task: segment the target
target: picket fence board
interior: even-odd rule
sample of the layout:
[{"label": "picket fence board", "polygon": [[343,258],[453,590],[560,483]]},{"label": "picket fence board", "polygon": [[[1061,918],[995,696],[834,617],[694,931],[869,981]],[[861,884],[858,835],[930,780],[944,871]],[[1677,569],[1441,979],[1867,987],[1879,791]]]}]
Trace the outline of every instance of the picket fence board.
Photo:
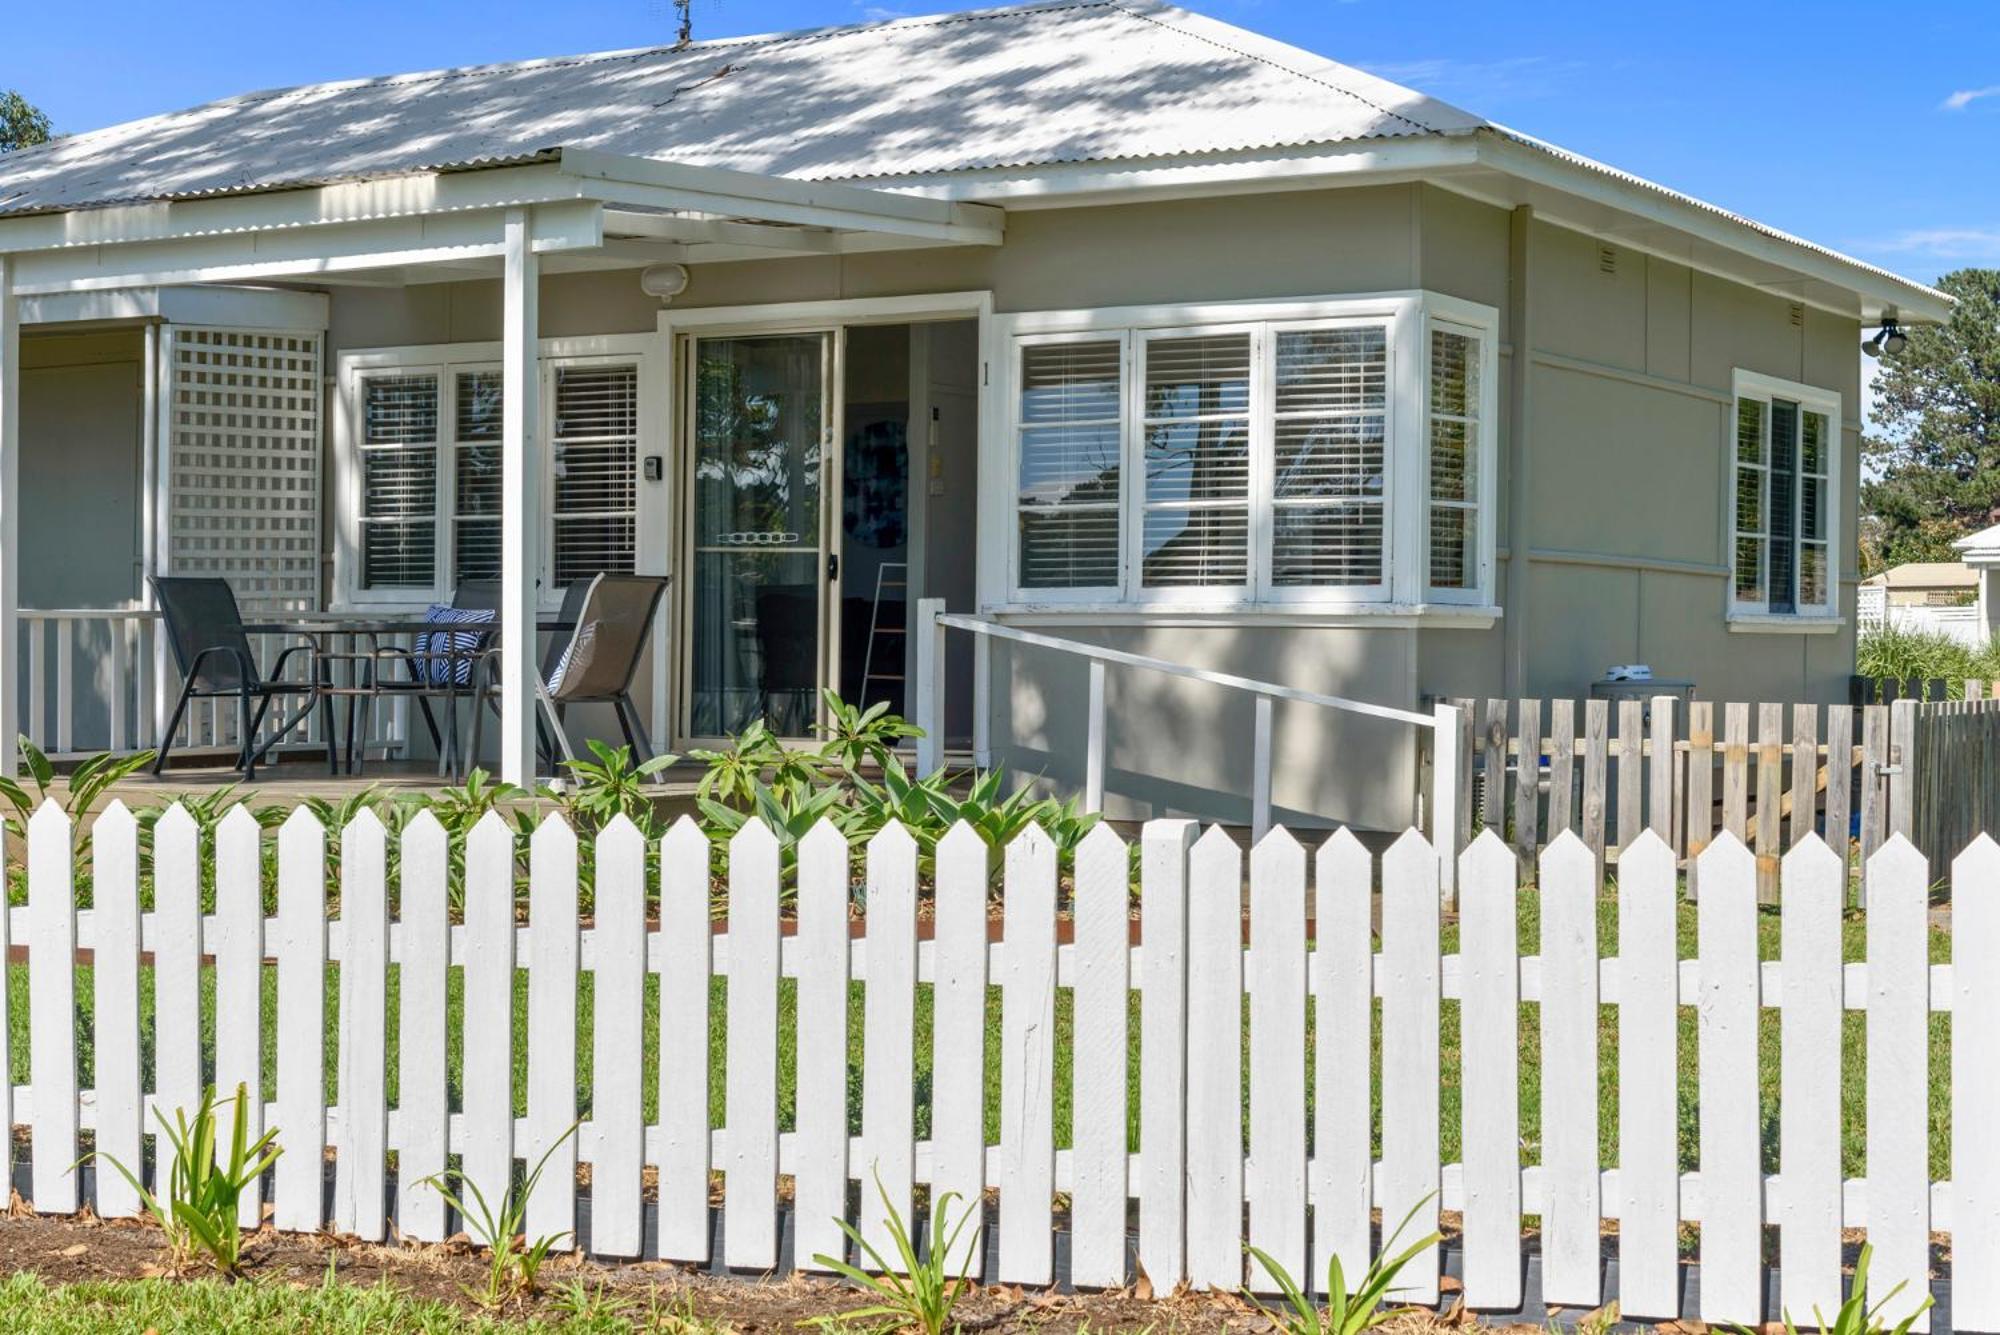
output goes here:
[{"label": "picket fence board", "polygon": [[[844,1258],[846,1239],[834,1221],[847,1215],[848,1148],[847,1066],[849,979],[849,844],[830,822],[821,820],[798,843],[797,1011],[796,1086],[802,1092],[794,1115],[799,1153],[795,1182],[796,1255],[802,1267],[820,1269],[814,1255]],[[939,897],[940,930],[945,914],[943,893]]]},{"label": "picket fence board", "polygon": [[[214,991],[216,1024],[215,1083],[219,1099],[234,1099],[239,1086],[244,1089],[243,1114],[250,1143],[262,1135],[264,1099],[261,1078],[263,1017],[261,984],[264,919],[261,890],[261,830],[254,815],[240,803],[224,816],[215,835],[215,926],[207,945],[214,958]],[[261,1220],[261,1181],[248,1183],[239,1200],[239,1223],[254,1228]],[[238,1111],[233,1101],[223,1115],[233,1119]]]},{"label": "picket fence board", "polygon": [[[1100,823],[1085,836],[1075,856],[1072,1125],[1071,1278],[1076,1285],[1114,1287],[1125,1283],[1128,1198],[1128,1080],[1130,974],[1128,847],[1111,826]],[[1299,1042],[1288,1050],[1295,1063],[1303,1049],[1303,996]],[[1303,1131],[1300,1127],[1300,1213],[1303,1218]],[[984,1035],[974,1030],[969,1044],[976,1052]],[[1303,955],[1303,922],[1295,933]]]},{"label": "picket fence board", "polygon": [[[1891,837],[1867,863],[1868,904],[1867,961],[1869,965],[1866,1031],[1866,1160],[1868,1168],[1868,1233],[1875,1250],[1867,1287],[1870,1306],[1886,1298],[1899,1282],[1908,1286],[1882,1313],[1892,1327],[1910,1312],[1928,1285],[1930,1218],[1928,1167],[1928,862],[1901,834]],[[1929,1330],[1929,1313],[1917,1317],[1916,1330]]]},{"label": "picket fence board", "polygon": [[520,1150],[529,1172],[544,1166],[527,1200],[526,1227],[529,1236],[569,1235],[575,1224],[575,1169],[579,1153],[571,1128],[577,1117],[577,987],[579,972],[577,835],[558,815],[543,820],[530,840],[530,861],[527,1054],[528,1062],[527,1137]]},{"label": "picket fence board", "polygon": [[[321,1191],[327,1124],[324,1091],[324,1013],[328,926],[325,890],[325,834],[309,810],[300,807],[285,821],[278,834],[276,1045],[276,1124],[281,1130],[285,1150],[274,1169],[273,1223],[287,1231],[312,1231],[324,1225]],[[467,1083],[468,1108],[476,1091]],[[474,1039],[468,1033],[468,1063]]]},{"label": "picket fence board", "polygon": [[[140,1165],[145,1130],[140,1041],[139,996],[141,925],[138,891],[138,823],[129,809],[116,799],[96,820],[92,833],[92,865],[95,929],[93,971],[96,1119],[95,1144],[100,1154],[130,1166]],[[139,1215],[142,1204],[134,1187],[107,1163],[97,1175],[94,1208],[105,1219]],[[0,957],[4,957],[6,934],[0,927]],[[6,1070],[4,1046],[0,1045],[0,1070]],[[0,1096],[0,1113],[8,1112],[5,1096]]]},{"label": "picket fence board", "polygon": [[413,818],[402,830],[399,923],[402,949],[398,970],[398,1081],[397,1232],[405,1237],[429,1243],[445,1238],[445,1200],[429,1180],[448,1169],[447,1000],[450,937],[447,894],[449,853],[447,833],[434,815],[426,810]]},{"label": "picket fence board", "polygon": [[1507,1310],[1519,1307],[1521,1296],[1521,1180],[1518,1093],[1519,1028],[1516,857],[1489,830],[1461,856],[1461,1000],[1462,1106],[1464,1293],[1471,1307]]},{"label": "picket fence board", "polygon": [[[710,885],[711,852],[708,837],[690,817],[683,815],[661,840],[660,1056],[658,1077],[659,1139],[658,1251],[662,1259],[702,1263],[710,1258],[709,1203],[711,1144],[709,1129],[712,949]],[[845,1066],[842,1062],[842,1131],[845,1135]]]},{"label": "picket fence board", "polygon": [[1601,1204],[1598,1101],[1599,960],[1597,942],[1595,862],[1587,846],[1572,834],[1565,834],[1543,851],[1540,864],[1541,1001],[1539,1007],[1541,1052],[1562,1057],[1544,1062],[1541,1085],[1543,1264],[1544,1301],[1593,1308],[1601,1302],[1599,1257]]},{"label": "picket fence board", "polygon": [[[779,972],[779,848],[776,837],[762,822],[746,822],[729,843],[729,958],[726,1024],[725,1118],[728,1131],[721,1167],[725,1176],[724,1223],[724,1261],[732,1267],[766,1270],[776,1263],[777,1239],[774,1203],[778,1166],[778,1135],[776,1085]],[[876,930],[876,914],[883,911],[871,848],[869,929]],[[875,1135],[872,1117],[864,1133]]]},{"label": "picket fence board", "polygon": [[1621,856],[1618,872],[1618,926],[1620,989],[1618,1022],[1619,1120],[1619,1243],[1621,1312],[1632,1318],[1671,1319],[1679,1315],[1678,1222],[1680,1218],[1677,1128],[1677,1032],[1678,972],[1675,954],[1675,895],[1673,851],[1650,831]]},{"label": "picket fence board", "polygon": [[[1732,834],[1724,834],[1703,853],[1700,864],[1702,888],[1698,912],[1698,953],[1702,963],[1697,1011],[1700,1167],[1704,1200],[1700,1230],[1701,1317],[1717,1322],[1747,1311],[1761,1317],[1762,1185],[1757,1071],[1758,981],[1756,914],[1759,861]],[[1708,1202],[1727,1202],[1726,1208],[1710,1208]]]},{"label": "picket fence board", "polygon": [[[1958,1328],[1983,1331],[2000,1329],[2000,1154],[1992,1153],[1991,1116],[2000,1103],[2000,1062],[1994,1062],[1989,1044],[1954,1041],[1951,1048],[1953,1320]],[[1954,960],[2000,960],[2000,845],[1983,833],[1952,863],[1952,952]],[[1953,1035],[2000,1033],[2000,968],[1954,968],[1952,1006]]]},{"label": "picket fence board", "polygon": [[[1441,963],[1437,945],[1440,924],[1435,853],[1421,835],[1411,830],[1400,837],[1382,857],[1381,1045],[1381,1140],[1383,1152],[1379,1200],[1386,1235],[1408,1218],[1406,1241],[1433,1230],[1440,1211],[1439,1112]],[[1400,1287],[1410,1302],[1433,1303],[1438,1293],[1439,1263],[1435,1249],[1413,1260],[1402,1273]]]},{"label": "picket fence board", "polygon": [[1563,832],[1577,830],[1574,806],[1574,762],[1576,750],[1575,702],[1567,698],[1558,698],[1550,702],[1549,752],[1549,785],[1547,801],[1547,834],[1550,841]]},{"label": "picket fence board", "polygon": [[[912,1215],[914,1172],[913,1076],[916,974],[917,850],[913,836],[893,821],[871,839],[866,850],[867,903],[866,934],[868,983],[864,997],[863,1140],[862,1235],[885,1257],[895,1256],[887,1222],[891,1208],[907,1221]],[[736,969],[733,940],[730,967],[732,987]]]},{"label": "picket fence board", "polygon": [[69,1168],[77,1156],[78,1118],[78,1083],[74,993],[76,929],[70,821],[61,809],[46,803],[30,819],[27,828],[30,920],[29,950],[37,962],[29,981],[29,1025],[31,1080],[39,1094],[32,1106],[33,1148],[31,1185],[33,1204],[44,1213],[68,1213],[78,1208],[77,1177]]},{"label": "picket fence board", "polygon": [[[1241,1285],[1245,1270],[1242,1243],[1243,1186],[1241,1009],[1242,985],[1242,853],[1222,827],[1214,826],[1196,842],[1190,855],[1189,884],[1186,1046],[1197,1057],[1187,1065],[1186,1180],[1187,1279],[1197,1289],[1234,1289]],[[1432,878],[1427,898],[1437,904],[1437,882]]]},{"label": "picket fence board", "polygon": [[334,1228],[367,1241],[381,1241],[385,1230],[381,1173],[387,1150],[385,1047],[388,944],[387,858],[386,833],[379,818],[364,809],[341,833],[341,930],[343,949],[339,972],[338,1031],[339,1152],[335,1164]]},{"label": "picket fence board", "polygon": [[[933,965],[933,1022],[932,1183],[934,1197],[952,1192],[954,1209],[967,1218],[949,1263],[953,1274],[964,1273],[983,1243],[983,1211],[980,1204],[986,1181],[986,1143],[984,1120],[988,966],[987,893],[992,854],[982,836],[961,820],[938,843]],[[1078,1265],[1089,1259],[1084,1226],[1078,1223]],[[1077,1204],[1082,1217],[1089,1216],[1088,1190]],[[837,947],[846,960],[845,919]],[[1123,1220],[1121,1204],[1119,1269],[1123,1267]],[[1125,870],[1121,864],[1117,889],[1124,894]],[[1080,901],[1078,933],[1081,939],[1084,926]],[[840,1077],[845,1080],[845,1055],[840,1059]]]},{"label": "picket fence board", "polygon": [[[1278,826],[1260,840],[1250,855],[1250,947],[1246,981],[1250,1019],[1249,1082],[1250,1113],[1249,1156],[1245,1174],[1250,1243],[1271,1256],[1290,1276],[1304,1276],[1307,1254],[1307,1193],[1305,1067],[1306,1036],[1305,851],[1290,831]],[[1255,1261],[1248,1268],[1252,1288],[1271,1292],[1277,1285]]]},{"label": "picket fence board", "polygon": [[1807,834],[1784,858],[1781,934],[1783,1001],[1780,1022],[1780,1135],[1783,1189],[1777,1221],[1780,1226],[1781,1312],[1836,1311],[1840,1302],[1841,1223],[1840,1104],[1841,1063],[1827,1056],[1840,1051],[1843,1008],[1841,921],[1846,861],[1815,835]]},{"label": "picket fence board", "polygon": [[194,1116],[203,1090],[200,1030],[185,1017],[200,1015],[200,960],[202,952],[200,900],[199,832],[189,812],[177,805],[165,812],[155,824],[155,913],[150,941],[154,962],[155,1117],[149,1129],[155,1135],[155,1154],[170,1165],[174,1155],[169,1141],[160,1131],[159,1117]]},{"label": "picket fence board", "polygon": [[595,852],[595,944],[592,985],[592,1145],[591,1237],[593,1250],[606,1256],[634,1258],[641,1254],[643,1215],[641,1184],[645,1153],[642,1096],[646,959],[646,840],[635,824],[620,813],[597,834]]},{"label": "picket fence board", "polygon": [[1371,1252],[1372,1171],[1372,1109],[1369,1102],[1351,1096],[1356,1071],[1367,1069],[1373,1045],[1374,956],[1371,937],[1372,859],[1360,840],[1344,827],[1322,843],[1315,855],[1314,902],[1317,937],[1310,959],[1316,1024],[1314,1083],[1315,1151],[1310,1164],[1313,1207],[1311,1275],[1323,1284],[1331,1258],[1342,1257],[1347,1278],[1357,1282]]},{"label": "picket fence board", "polygon": [[1192,820],[1166,819],[1147,822],[1141,836],[1141,919],[1145,954],[1141,962],[1141,1183],[1138,1257],[1141,1269],[1164,1292],[1186,1271],[1186,1184],[1184,1172],[1187,1119],[1188,965],[1190,856],[1198,828]]},{"label": "picket fence board", "polygon": [[467,839],[464,908],[465,961],[462,970],[463,1013],[468,1016],[509,1015],[510,1023],[472,1023],[464,1026],[462,1072],[464,1142],[460,1154],[465,1183],[491,1202],[503,1201],[511,1179],[515,1144],[512,1005],[516,963],[513,884],[517,851],[514,832],[496,811],[482,817]]},{"label": "picket fence board", "polygon": [[1005,949],[998,975],[1001,991],[1001,1086],[1007,1093],[1001,1102],[999,1173],[999,1278],[1000,1282],[1045,1285],[1053,1279],[1051,1208],[1055,1164],[1053,1103],[1056,966],[1056,849],[1039,827],[1031,827],[1007,846],[1004,868]]}]

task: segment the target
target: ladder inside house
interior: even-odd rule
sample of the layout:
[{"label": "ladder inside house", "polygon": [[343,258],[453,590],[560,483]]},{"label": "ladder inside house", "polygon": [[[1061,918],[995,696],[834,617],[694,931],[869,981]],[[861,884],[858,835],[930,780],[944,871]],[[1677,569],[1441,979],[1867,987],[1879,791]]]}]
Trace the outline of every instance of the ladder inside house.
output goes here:
[{"label": "ladder inside house", "polygon": [[[905,608],[901,624],[885,625],[883,619],[884,591],[908,591],[908,562],[883,562],[878,566],[863,667],[860,704],[865,707],[872,702],[871,688],[875,682],[893,683],[889,692],[898,694],[905,679],[902,646],[907,644],[907,598],[897,600]],[[877,672],[874,667],[878,656],[878,644],[886,670]]]}]

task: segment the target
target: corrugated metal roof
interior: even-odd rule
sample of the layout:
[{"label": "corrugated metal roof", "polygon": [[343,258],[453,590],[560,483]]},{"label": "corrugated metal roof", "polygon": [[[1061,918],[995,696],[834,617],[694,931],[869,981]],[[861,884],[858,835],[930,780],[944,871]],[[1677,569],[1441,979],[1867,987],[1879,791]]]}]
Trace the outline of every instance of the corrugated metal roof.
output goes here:
[{"label": "corrugated metal roof", "polygon": [[801,178],[859,178],[1342,142],[1373,137],[1468,132],[1487,123],[1460,110],[1323,58],[1150,0],[1075,1],[649,49],[447,70],[257,93],[65,138],[0,162],[0,213],[46,211],[251,191],[532,160],[564,146]]}]

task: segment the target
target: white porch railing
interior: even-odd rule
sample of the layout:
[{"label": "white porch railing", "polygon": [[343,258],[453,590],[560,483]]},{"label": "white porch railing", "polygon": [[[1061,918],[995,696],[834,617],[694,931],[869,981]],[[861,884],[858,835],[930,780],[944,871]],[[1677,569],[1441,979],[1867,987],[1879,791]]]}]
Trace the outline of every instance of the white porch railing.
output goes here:
[{"label": "white porch railing", "polygon": [[[153,747],[181,682],[163,640],[158,611],[140,607],[121,608],[23,609],[19,612],[23,693],[21,733],[54,759],[72,759],[102,751],[128,753]],[[234,700],[193,701],[174,741],[175,750],[235,750],[238,744],[238,714]],[[407,701],[395,700],[372,713],[368,741],[370,749],[400,750],[408,739]],[[285,743],[287,748],[318,748],[324,745],[323,720],[317,713]],[[251,636],[258,663],[268,667],[289,641],[281,635]],[[333,636],[335,652],[357,648],[351,636]]]},{"label": "white porch railing", "polygon": [[975,634],[976,754],[983,763],[988,751],[986,705],[989,692],[988,643],[1000,639],[1083,658],[1089,667],[1083,803],[1088,812],[1103,809],[1106,739],[1105,684],[1110,665],[1192,680],[1251,695],[1254,703],[1250,799],[1253,838],[1262,839],[1272,826],[1273,702],[1282,700],[1407,724],[1432,731],[1429,802],[1416,795],[1422,810],[1415,813],[1441,854],[1447,894],[1457,848],[1456,810],[1461,779],[1462,715],[1454,705],[1441,704],[1427,713],[1324,694],[1031,631],[972,615],[946,613],[944,599],[918,600],[914,721],[925,732],[917,744],[917,768],[926,774],[942,764],[946,692],[945,635],[951,628]]}]

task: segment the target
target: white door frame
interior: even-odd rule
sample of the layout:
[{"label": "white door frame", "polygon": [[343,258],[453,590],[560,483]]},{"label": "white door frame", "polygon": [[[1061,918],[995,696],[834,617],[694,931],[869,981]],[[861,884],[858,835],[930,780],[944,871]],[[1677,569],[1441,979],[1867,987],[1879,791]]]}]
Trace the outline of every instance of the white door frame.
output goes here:
[{"label": "white door frame", "polygon": [[[688,309],[667,307],[661,310],[656,327],[678,370],[670,380],[679,394],[690,391],[685,352],[692,338],[831,333],[827,393],[831,408],[829,434],[834,443],[822,527],[824,541],[835,541],[840,514],[841,444],[843,437],[846,326],[869,324],[908,324],[970,319],[978,321],[980,348],[984,357],[994,308],[990,289],[909,296],[833,299]],[[671,696],[672,746],[684,747],[691,739],[685,735],[690,638],[685,632],[692,570],[685,566],[670,587],[672,625],[684,633],[676,637],[683,645],[658,671],[671,674],[662,691]],[[677,404],[672,413],[674,431],[669,467],[678,479],[688,467],[691,445],[687,414]],[[822,619],[822,655],[838,653],[838,598]],[[672,547],[686,558],[690,533],[686,502],[675,507],[675,522],[682,527]],[[989,378],[983,370],[980,378],[982,403]]]}]

